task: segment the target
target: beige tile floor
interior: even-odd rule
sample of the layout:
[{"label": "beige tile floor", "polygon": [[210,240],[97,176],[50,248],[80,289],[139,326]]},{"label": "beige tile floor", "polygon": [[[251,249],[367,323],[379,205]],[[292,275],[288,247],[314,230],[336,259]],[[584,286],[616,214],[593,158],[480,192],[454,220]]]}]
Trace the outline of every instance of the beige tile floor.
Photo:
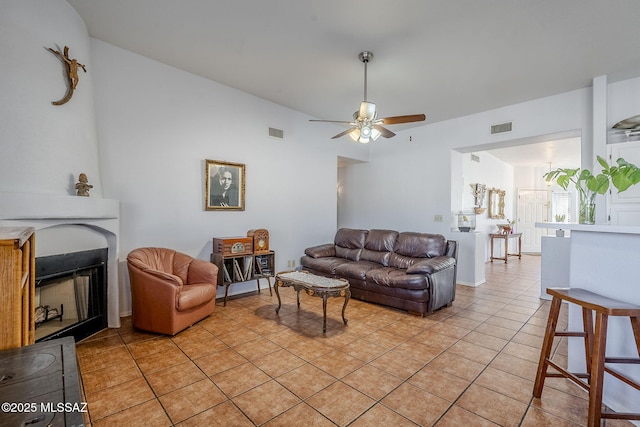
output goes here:
[{"label": "beige tile floor", "polygon": [[[348,326],[342,325],[340,299],[329,299],[327,333],[322,333],[322,300],[301,294],[301,308],[296,307],[294,289],[282,288],[283,308],[276,314],[277,297],[265,291],[230,300],[225,308],[219,303],[213,315],[175,336],[168,337],[133,330],[130,318],[124,318],[122,328],[106,330],[76,345],[92,426],[336,426],[577,426],[586,424],[587,402],[585,392],[561,379],[547,379],[541,400],[531,395],[549,303],[539,299],[540,257],[524,255],[522,259],[486,264],[486,284],[475,288],[458,286],[455,304],[423,318],[352,299],[347,307]],[[566,342],[557,340],[553,359],[566,363]],[[630,426],[627,422],[607,421],[608,426]]]}]

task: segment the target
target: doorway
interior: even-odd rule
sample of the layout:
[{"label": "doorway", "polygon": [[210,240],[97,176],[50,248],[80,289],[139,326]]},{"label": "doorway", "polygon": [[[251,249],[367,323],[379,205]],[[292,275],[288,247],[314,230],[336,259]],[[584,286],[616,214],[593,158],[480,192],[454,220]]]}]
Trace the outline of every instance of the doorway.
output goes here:
[{"label": "doorway", "polygon": [[517,199],[518,231],[522,233],[522,252],[529,253],[541,253],[541,238],[545,229],[535,227],[536,222],[549,222],[549,190],[531,190],[519,189]]}]

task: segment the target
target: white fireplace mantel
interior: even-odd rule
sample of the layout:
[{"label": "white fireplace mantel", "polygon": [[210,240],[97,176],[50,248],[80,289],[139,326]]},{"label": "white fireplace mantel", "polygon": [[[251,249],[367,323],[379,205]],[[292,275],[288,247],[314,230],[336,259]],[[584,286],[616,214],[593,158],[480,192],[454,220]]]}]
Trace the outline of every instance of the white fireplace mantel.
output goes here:
[{"label": "white fireplace mantel", "polygon": [[86,197],[28,193],[17,193],[1,192],[0,197],[0,220],[23,220],[27,219],[44,220],[55,219],[59,220],[92,219],[119,219],[119,204],[118,200]]}]

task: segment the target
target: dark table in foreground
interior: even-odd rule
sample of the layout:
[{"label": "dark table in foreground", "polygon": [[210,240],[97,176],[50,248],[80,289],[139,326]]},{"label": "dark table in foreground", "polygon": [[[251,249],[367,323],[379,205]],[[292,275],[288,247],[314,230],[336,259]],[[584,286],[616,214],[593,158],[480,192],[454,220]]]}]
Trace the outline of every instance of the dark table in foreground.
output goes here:
[{"label": "dark table in foreground", "polygon": [[76,357],[74,337],[66,337],[0,352],[0,400],[3,406],[0,412],[0,425],[5,426],[85,426],[86,405],[82,400],[81,384]]}]

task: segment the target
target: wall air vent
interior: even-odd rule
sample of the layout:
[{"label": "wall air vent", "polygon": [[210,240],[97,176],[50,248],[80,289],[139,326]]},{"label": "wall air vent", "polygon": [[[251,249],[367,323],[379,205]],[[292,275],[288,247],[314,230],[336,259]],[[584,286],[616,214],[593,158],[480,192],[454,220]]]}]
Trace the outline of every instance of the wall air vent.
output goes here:
[{"label": "wall air vent", "polygon": [[512,131],[512,122],[507,122],[505,123],[493,125],[491,127],[491,135],[496,134],[508,132]]},{"label": "wall air vent", "polygon": [[283,138],[284,131],[283,130],[269,127],[269,136],[277,138],[283,139]]}]

